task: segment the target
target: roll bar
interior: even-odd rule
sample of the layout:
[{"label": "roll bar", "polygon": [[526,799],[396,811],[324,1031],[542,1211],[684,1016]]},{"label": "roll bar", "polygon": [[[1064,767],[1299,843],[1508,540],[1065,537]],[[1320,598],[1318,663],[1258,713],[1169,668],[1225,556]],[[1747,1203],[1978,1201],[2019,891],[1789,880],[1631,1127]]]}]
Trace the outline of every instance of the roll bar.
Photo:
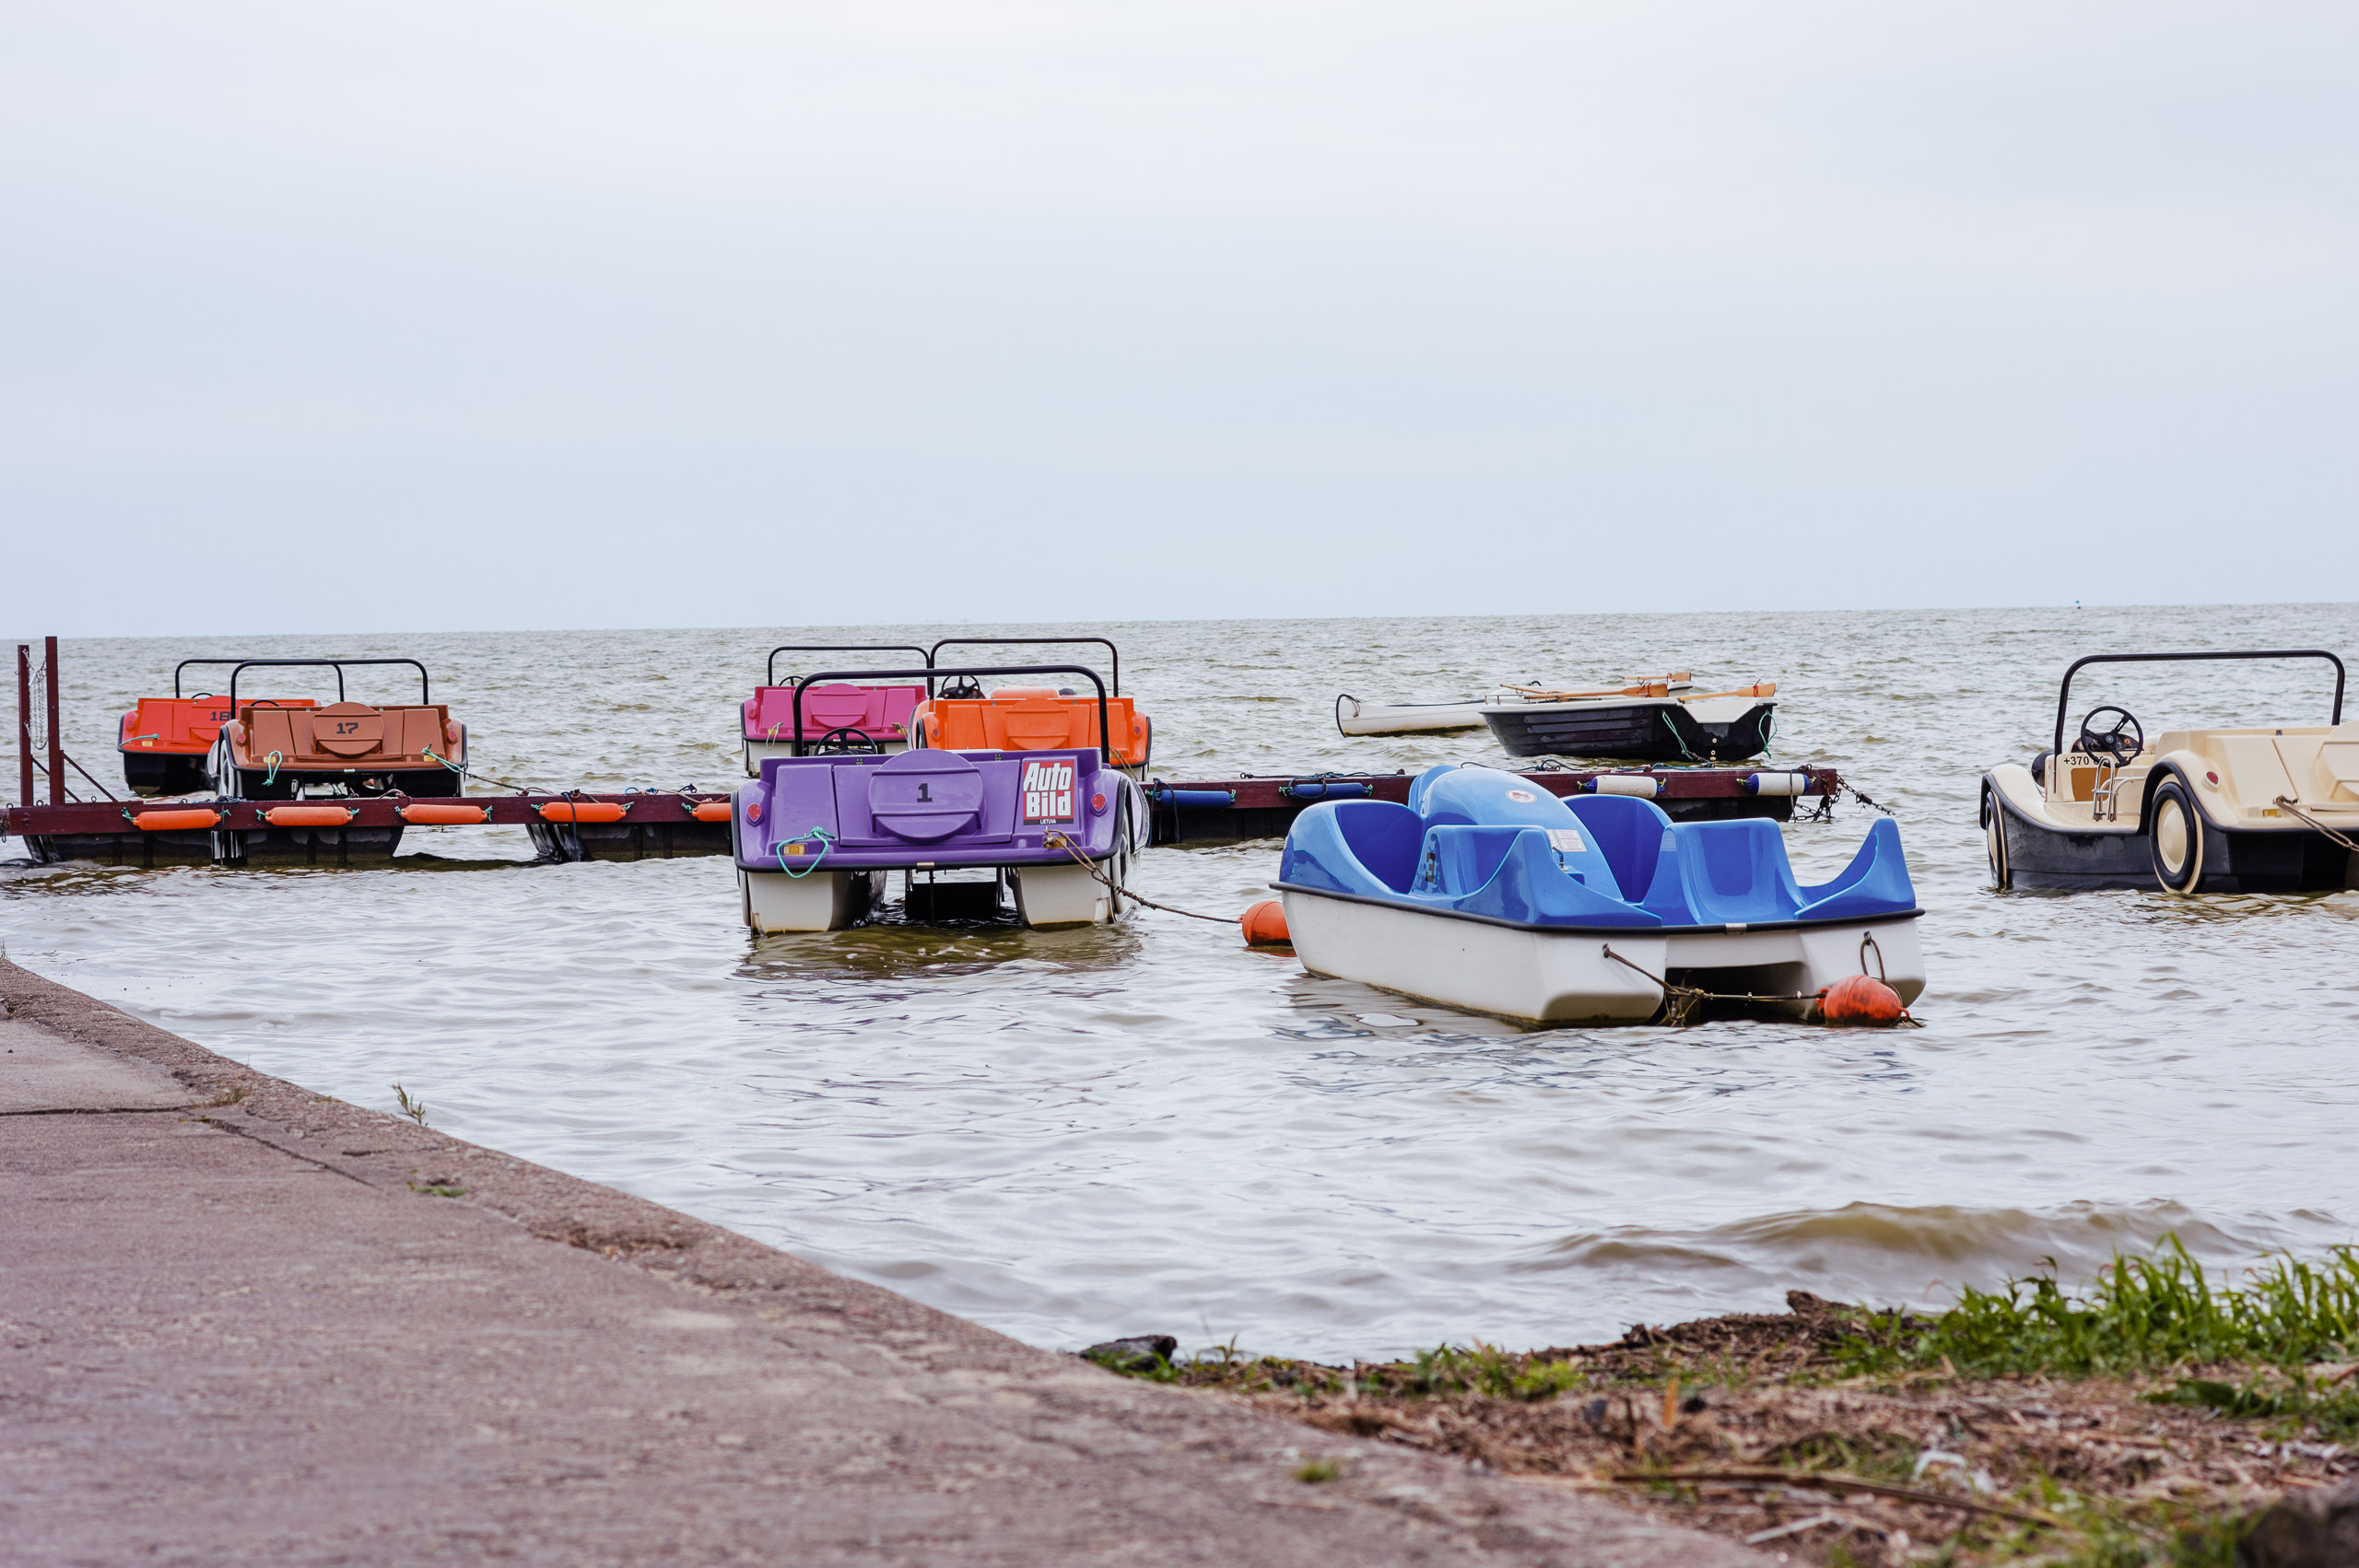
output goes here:
[{"label": "roll bar", "polygon": [[780,652],[907,651],[924,659],[930,667],[933,662],[933,654],[926,649],[909,645],[782,645],[770,650],[767,669],[766,685],[776,686],[775,660]]},{"label": "roll bar", "polygon": [[935,676],[974,677],[1013,675],[1074,674],[1088,677],[1096,687],[1100,717],[1100,760],[1110,763],[1111,743],[1107,689],[1104,680],[1093,671],[1082,666],[1042,666],[944,668],[929,664],[925,669],[912,670],[829,672],[804,677],[794,685],[792,705],[793,755],[804,755],[802,720],[802,701],[804,689],[820,682],[864,679],[928,678]]},{"label": "roll bar", "polygon": [[[233,713],[237,704],[237,682],[243,670],[250,667],[327,667],[336,670],[339,702],[346,700],[344,673],[346,666],[408,665],[417,671],[421,684],[421,702],[430,702],[429,681],[425,666],[415,659],[398,658],[374,658],[369,659],[261,659],[237,661],[191,661],[185,662],[235,662],[229,695]],[[176,694],[179,689],[176,670]]]},{"label": "roll bar", "polygon": [[235,665],[256,661],[235,658],[216,659],[190,659],[180,661],[174,668],[174,700],[182,700],[182,673],[191,666],[213,665]]},{"label": "roll bar", "polygon": [[2069,702],[2069,692],[2073,674],[2085,665],[2103,662],[2130,662],[2293,659],[2321,658],[2333,665],[2336,676],[2330,724],[2341,724],[2346,670],[2339,657],[2323,649],[2282,649],[2278,650],[2236,650],[2087,655],[2072,662],[2064,673],[2058,705],[2053,751],[2062,755]]},{"label": "roll bar", "polygon": [[1044,637],[1040,638],[957,638],[941,639],[926,653],[929,664],[933,663],[943,647],[956,645],[992,646],[1067,644],[1093,644],[1106,648],[1111,657],[1112,692],[1115,696],[1121,696],[1119,659],[1119,651],[1110,640],[1097,637]]}]

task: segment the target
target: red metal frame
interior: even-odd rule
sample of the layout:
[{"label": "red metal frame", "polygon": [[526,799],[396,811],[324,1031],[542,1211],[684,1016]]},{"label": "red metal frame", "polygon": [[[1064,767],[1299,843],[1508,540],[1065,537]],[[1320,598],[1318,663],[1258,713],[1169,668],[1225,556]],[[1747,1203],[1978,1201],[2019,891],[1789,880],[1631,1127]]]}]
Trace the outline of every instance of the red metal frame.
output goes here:
[{"label": "red metal frame", "polygon": [[18,648],[18,747],[20,766],[19,804],[28,806],[33,803],[33,781],[34,768],[30,740],[30,650],[29,645],[19,644]]},{"label": "red metal frame", "polygon": [[49,772],[51,805],[65,804],[67,800],[64,773],[65,761],[60,729],[60,702],[58,687],[58,640],[53,635],[45,638],[46,705],[49,747]]}]

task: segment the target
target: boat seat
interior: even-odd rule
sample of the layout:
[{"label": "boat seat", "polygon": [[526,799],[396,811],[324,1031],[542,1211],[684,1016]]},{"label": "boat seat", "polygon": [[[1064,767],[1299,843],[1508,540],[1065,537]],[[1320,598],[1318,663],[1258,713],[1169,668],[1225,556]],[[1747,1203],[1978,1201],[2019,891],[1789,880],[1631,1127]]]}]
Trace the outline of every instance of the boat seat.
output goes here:
[{"label": "boat seat", "polygon": [[[1696,924],[1769,923],[1791,919],[1803,900],[1787,858],[1778,824],[1766,818],[1683,824],[1674,833],[1682,895]],[[1647,904],[1653,908],[1657,901],[1650,895]]]},{"label": "boat seat", "polygon": [[1422,817],[1403,804],[1379,801],[1335,802],[1332,812],[1344,846],[1368,873],[1394,892],[1407,893],[1416,873],[1426,830]]},{"label": "boat seat", "polygon": [[1630,796],[1588,795],[1568,798],[1565,803],[1594,839],[1625,898],[1642,899],[1653,883],[1664,840],[1672,825],[1667,814],[1651,802]]},{"label": "boat seat", "polygon": [[1518,837],[1528,829],[1519,825],[1498,826],[1451,825],[1429,828],[1425,837],[1414,890],[1459,897],[1478,891],[1495,875]]},{"label": "boat seat", "polygon": [[2359,801],[2359,722],[2334,727],[2321,743],[2313,773],[2321,788],[2319,798],[2335,801]]}]

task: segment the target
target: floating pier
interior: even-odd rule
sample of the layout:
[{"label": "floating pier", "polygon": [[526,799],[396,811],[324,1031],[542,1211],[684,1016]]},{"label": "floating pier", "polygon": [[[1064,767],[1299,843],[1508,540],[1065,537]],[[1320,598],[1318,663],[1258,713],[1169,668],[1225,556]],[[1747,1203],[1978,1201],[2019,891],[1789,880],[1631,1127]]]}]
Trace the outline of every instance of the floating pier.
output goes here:
[{"label": "floating pier", "polygon": [[524,825],[544,860],[631,860],[729,852],[729,796],[716,792],[635,790],[618,794],[585,792],[428,798],[355,796],[263,802],[196,799],[76,802],[7,808],[5,831],[26,838],[40,861],[79,860],[134,866],[221,863],[349,865],[382,862],[393,855],[405,830],[414,826]]},{"label": "floating pier", "polygon": [[[1390,774],[1319,773],[1290,776],[1252,776],[1216,781],[1149,784],[1152,845],[1229,842],[1283,837],[1301,810],[1322,800],[1373,799],[1406,803],[1412,775],[1398,772]],[[1755,766],[1594,767],[1543,767],[1518,776],[1555,795],[1606,792],[1649,799],[1675,821],[1757,817],[1790,821],[1797,801],[1829,802],[1845,787],[1837,770],[1824,767],[1775,770]]]},{"label": "floating pier", "polygon": [[[383,862],[393,855],[405,828],[417,826],[524,825],[542,859],[554,861],[659,859],[730,852],[730,796],[720,791],[564,792],[436,798],[351,797],[266,802],[194,799],[75,802],[7,807],[5,832],[26,838],[40,861],[88,860],[117,866],[236,863],[342,866]],[[1150,844],[1201,845],[1283,837],[1297,813],[1322,799],[1407,800],[1409,774],[1377,775],[1307,774],[1150,784]],[[1797,802],[1826,802],[1843,787],[1836,769],[1693,768],[1543,769],[1519,776],[1555,795],[1600,792],[1646,797],[1678,820],[1754,817],[1790,820]]]},{"label": "floating pier", "polygon": [[[608,792],[577,789],[491,795],[319,794],[272,800],[193,797],[121,799],[65,753],[59,731],[56,643],[52,638],[37,665],[29,644],[18,647],[18,803],[0,813],[0,832],[25,838],[38,862],[90,861],[117,866],[219,864],[347,866],[389,864],[408,827],[523,825],[544,861],[640,860],[730,853],[733,793],[692,788]],[[1410,774],[1306,773],[1148,784],[1149,843],[1158,845],[1229,843],[1283,837],[1300,811],[1323,800],[1371,799],[1406,802]],[[1798,801],[1828,803],[1845,786],[1832,768],[1772,769],[1744,766],[1583,768],[1544,764],[1518,776],[1551,794],[1609,793],[1649,799],[1673,819],[1757,817],[1789,820]],[[103,800],[73,800],[78,787],[95,790]],[[47,802],[35,801],[37,774],[46,785]]]}]

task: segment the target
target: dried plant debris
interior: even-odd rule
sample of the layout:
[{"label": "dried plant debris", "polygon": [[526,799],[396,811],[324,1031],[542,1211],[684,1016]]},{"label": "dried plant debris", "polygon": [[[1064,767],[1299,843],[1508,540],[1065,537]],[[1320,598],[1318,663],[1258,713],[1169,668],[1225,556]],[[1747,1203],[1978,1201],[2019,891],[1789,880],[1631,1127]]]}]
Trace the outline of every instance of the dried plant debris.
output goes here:
[{"label": "dried plant debris", "polygon": [[[1482,1344],[1441,1347],[1406,1361],[1334,1365],[1238,1353],[1233,1345],[1177,1362],[1136,1340],[1096,1360],[1131,1375],[1226,1393],[1311,1425],[1443,1453],[1538,1482],[1612,1492],[1673,1519],[1745,1539],[1774,1558],[1832,1564],[2046,1562],[2095,1568],[2233,1563],[2255,1520],[2282,1494],[2359,1479],[2359,1256],[2345,1248],[2320,1265],[2284,1260],[2224,1289],[2169,1242],[2151,1258],[2120,1259],[2078,1293],[2039,1279],[1965,1295],[1953,1310],[1926,1316],[1847,1306],[1792,1292],[1787,1315],[1735,1315],[1664,1328],[1637,1327],[1615,1343],[1510,1353]],[[2278,1563],[2256,1538],[2244,1560]]]}]

